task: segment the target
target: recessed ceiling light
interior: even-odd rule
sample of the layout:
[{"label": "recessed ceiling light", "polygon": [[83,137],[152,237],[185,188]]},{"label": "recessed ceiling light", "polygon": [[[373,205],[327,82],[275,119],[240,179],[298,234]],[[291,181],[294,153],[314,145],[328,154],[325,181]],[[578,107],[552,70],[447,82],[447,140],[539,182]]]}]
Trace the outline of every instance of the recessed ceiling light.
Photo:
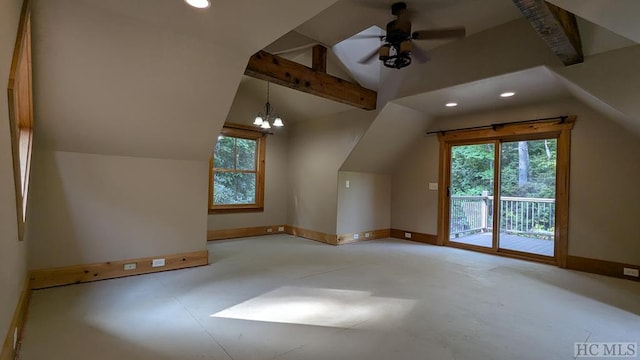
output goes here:
[{"label": "recessed ceiling light", "polygon": [[186,3],[193,7],[197,8],[202,9],[210,7],[211,3],[209,0],[185,0]]},{"label": "recessed ceiling light", "polygon": [[515,94],[515,92],[505,92],[499,95],[504,98],[514,96]]},{"label": "recessed ceiling light", "polygon": [[450,103],[446,103],[445,106],[448,107],[456,107],[458,104],[454,102],[448,102]]}]

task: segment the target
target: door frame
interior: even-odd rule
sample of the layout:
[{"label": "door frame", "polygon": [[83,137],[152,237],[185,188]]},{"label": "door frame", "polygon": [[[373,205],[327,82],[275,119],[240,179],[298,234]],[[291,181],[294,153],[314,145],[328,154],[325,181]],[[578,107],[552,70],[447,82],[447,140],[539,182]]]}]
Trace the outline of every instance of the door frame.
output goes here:
[{"label": "door frame", "polygon": [[[552,264],[562,267],[566,267],[568,247],[569,176],[570,170],[570,147],[571,133],[577,117],[573,115],[559,120],[547,120],[541,121],[488,126],[484,128],[449,131],[438,133],[438,137],[440,144],[439,169],[439,180],[440,184],[438,198],[438,245],[457,247],[493,254]],[[526,254],[506,249],[499,249],[494,235],[491,248],[487,248],[448,241],[450,221],[450,204],[448,190],[450,184],[451,146],[481,143],[548,139],[557,138],[556,181],[556,212],[554,242],[555,240],[554,258],[533,254]],[[499,197],[500,173],[496,170],[497,176],[494,182],[494,197]],[[495,167],[499,170],[500,160],[499,147],[495,146]],[[494,229],[499,229],[495,224],[499,219],[494,215]]]}]

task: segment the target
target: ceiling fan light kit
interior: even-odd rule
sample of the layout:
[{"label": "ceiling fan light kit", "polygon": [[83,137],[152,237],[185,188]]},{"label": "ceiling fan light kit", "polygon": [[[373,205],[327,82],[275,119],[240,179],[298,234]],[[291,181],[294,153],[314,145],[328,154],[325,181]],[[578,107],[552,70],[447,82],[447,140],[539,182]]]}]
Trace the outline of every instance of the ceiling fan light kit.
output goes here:
[{"label": "ceiling fan light kit", "polygon": [[[465,27],[460,27],[412,31],[411,24],[407,10],[407,6],[405,2],[397,2],[392,5],[391,9],[392,15],[396,16],[396,19],[389,22],[386,26],[386,35],[379,37],[383,43],[378,50],[361,60],[360,63],[366,63],[372,60],[377,54],[379,59],[386,67],[400,69],[405,67],[411,64],[412,60],[411,55],[416,51],[417,53],[420,49],[414,49],[413,40],[428,40],[450,38],[457,38],[465,36]],[[418,61],[422,57],[426,62],[427,56],[419,56]]]}]

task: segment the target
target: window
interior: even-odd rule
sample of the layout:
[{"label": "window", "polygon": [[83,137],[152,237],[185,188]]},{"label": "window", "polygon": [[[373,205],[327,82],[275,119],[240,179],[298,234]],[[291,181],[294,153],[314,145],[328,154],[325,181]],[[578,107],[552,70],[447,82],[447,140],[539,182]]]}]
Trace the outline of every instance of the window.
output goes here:
[{"label": "window", "polygon": [[26,216],[33,134],[32,80],[30,14],[27,1],[25,1],[23,7],[15,45],[7,90],[12,151],[16,201],[16,209],[18,228],[18,239],[23,241],[24,227]]},{"label": "window", "polygon": [[265,149],[266,139],[264,134],[249,128],[233,125],[227,125],[223,129],[215,146],[210,162],[209,201],[209,213],[248,211],[262,211],[264,207],[264,195]]}]

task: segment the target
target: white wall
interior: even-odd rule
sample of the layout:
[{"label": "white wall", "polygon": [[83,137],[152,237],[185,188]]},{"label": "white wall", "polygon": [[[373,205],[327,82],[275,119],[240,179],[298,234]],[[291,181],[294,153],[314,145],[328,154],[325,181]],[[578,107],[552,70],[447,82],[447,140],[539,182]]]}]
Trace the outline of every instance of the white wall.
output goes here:
[{"label": "white wall", "polygon": [[[455,128],[567,114],[577,114],[577,122],[572,133],[570,183],[569,236],[569,254],[578,256],[640,265],[640,238],[632,230],[640,212],[640,189],[637,185],[640,177],[640,139],[613,121],[576,100],[567,99],[533,105],[502,109],[456,117],[436,119],[432,128]],[[436,235],[437,230],[437,193],[428,190],[428,182],[436,182],[438,167],[438,140],[434,137],[426,137],[414,145],[393,173],[392,184],[392,214],[391,227],[422,232]],[[413,164],[414,171],[406,171]]]},{"label": "white wall", "polygon": [[30,268],[44,268],[181,253],[206,249],[206,220],[208,169],[208,162],[153,159],[64,152],[37,148],[34,153],[28,231]]},{"label": "white wall", "polygon": [[298,227],[336,235],[338,170],[376,115],[374,111],[354,110],[296,124],[291,128],[289,150],[289,170],[290,188],[288,198],[288,209],[287,224]]},{"label": "white wall", "polygon": [[[10,331],[9,326],[26,278],[26,243],[18,241],[17,217],[12,154],[11,146],[7,96],[3,94],[0,98],[0,290],[0,339],[4,339],[5,335]],[[22,2],[18,0],[0,0],[0,84],[4,87],[8,80]]]},{"label": "white wall", "polygon": [[[338,177],[338,198],[337,221],[337,234],[351,233],[375,230],[386,229],[390,229],[391,205],[390,207],[391,195],[391,179],[390,175],[340,171]],[[348,180],[349,188],[345,187]]]}]

